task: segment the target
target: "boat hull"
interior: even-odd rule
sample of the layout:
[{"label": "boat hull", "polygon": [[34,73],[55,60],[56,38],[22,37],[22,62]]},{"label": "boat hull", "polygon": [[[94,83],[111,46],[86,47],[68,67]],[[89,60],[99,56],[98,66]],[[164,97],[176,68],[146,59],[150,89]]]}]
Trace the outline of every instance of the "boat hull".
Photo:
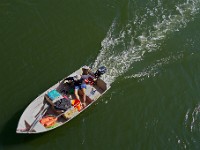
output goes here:
[{"label": "boat hull", "polygon": [[[79,110],[78,111],[76,106],[70,108],[70,109],[65,111],[64,113],[58,110],[55,110],[55,101],[65,98],[70,101],[74,100],[75,98],[73,91],[72,93],[73,87],[69,84],[64,83],[64,78],[57,83],[41,94],[34,100],[30,103],[23,113],[19,120],[18,125],[16,131],[16,133],[29,134],[33,134],[46,132],[52,130],[65,124],[77,116],[89,107],[111,87],[101,79],[97,79],[96,83],[93,85],[88,84],[86,90],[86,107],[83,108]],[[57,120],[53,126],[49,127],[46,127],[39,121],[43,118],[49,115],[56,117],[59,116]],[[48,94],[55,90],[60,94],[59,96],[52,100]],[[81,68],[76,71],[68,76],[68,77],[72,77],[79,74],[79,75],[83,73]],[[80,90],[79,93],[81,101],[82,101],[81,95],[83,94]],[[90,74],[93,75],[92,71]]]}]

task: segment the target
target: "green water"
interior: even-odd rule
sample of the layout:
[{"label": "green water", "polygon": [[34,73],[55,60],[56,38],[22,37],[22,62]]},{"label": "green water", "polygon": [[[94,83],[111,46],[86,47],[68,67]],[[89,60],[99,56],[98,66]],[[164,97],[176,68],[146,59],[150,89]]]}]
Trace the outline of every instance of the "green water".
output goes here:
[{"label": "green water", "polygon": [[[200,10],[200,0],[146,0],[142,1],[136,0],[123,1],[117,0],[92,0],[86,1],[74,0],[61,1],[43,0],[39,1],[27,0],[0,0],[0,42],[1,86],[0,91],[1,95],[0,116],[0,150],[47,149],[64,150],[84,149],[88,150],[97,149],[101,150],[108,149],[130,150],[137,149],[152,150],[173,149],[200,149],[200,143],[200,72]],[[19,118],[29,103],[41,93],[61,79],[85,64],[89,65],[95,69],[102,65],[108,67],[108,72],[103,78],[112,85],[111,89],[99,99],[97,103],[66,125],[45,134],[31,135],[20,135],[15,133]]]}]

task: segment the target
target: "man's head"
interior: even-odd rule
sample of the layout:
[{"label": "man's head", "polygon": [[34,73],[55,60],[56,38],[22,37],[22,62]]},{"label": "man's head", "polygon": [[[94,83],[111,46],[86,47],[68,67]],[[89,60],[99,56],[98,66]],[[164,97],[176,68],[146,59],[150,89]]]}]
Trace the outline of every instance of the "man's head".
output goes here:
[{"label": "man's head", "polygon": [[84,65],[82,68],[82,69],[89,70],[91,68],[88,66]]}]

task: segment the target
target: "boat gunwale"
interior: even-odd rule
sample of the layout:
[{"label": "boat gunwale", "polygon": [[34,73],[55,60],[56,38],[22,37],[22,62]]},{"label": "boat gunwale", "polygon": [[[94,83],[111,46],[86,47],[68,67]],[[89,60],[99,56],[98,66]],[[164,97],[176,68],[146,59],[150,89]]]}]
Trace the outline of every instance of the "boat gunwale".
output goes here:
[{"label": "boat gunwale", "polygon": [[[106,84],[106,90],[103,91],[98,98],[94,100],[90,103],[83,109],[78,113],[65,121],[61,124],[58,125],[58,126],[51,128],[46,128],[46,130],[42,130],[41,132],[39,131],[34,132],[30,131],[22,131],[18,130],[19,125],[22,120],[24,116],[26,111],[28,111],[29,108],[30,110],[31,104],[32,104],[37,101],[39,101],[39,100],[44,98],[45,94],[49,93],[47,92],[55,89],[63,82],[63,81],[66,77],[64,78],[62,79],[56,83],[48,89],[36,97],[33,101],[31,101],[22,114],[18,122],[16,133],[23,134],[32,134],[43,133],[57,128],[62,126],[73,119],[81,113],[87,109],[101,97],[106,92],[111,88],[110,84],[107,84],[104,80],[100,79],[101,80]],[[75,73],[79,71],[81,68],[77,70],[71,74],[67,76],[67,77],[71,76]],[[42,101],[43,103],[43,100]]]}]

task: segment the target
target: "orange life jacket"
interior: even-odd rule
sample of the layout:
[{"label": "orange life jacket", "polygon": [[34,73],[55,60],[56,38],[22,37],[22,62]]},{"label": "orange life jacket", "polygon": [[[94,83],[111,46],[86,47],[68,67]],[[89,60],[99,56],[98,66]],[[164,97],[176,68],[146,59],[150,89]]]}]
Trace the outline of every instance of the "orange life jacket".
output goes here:
[{"label": "orange life jacket", "polygon": [[49,116],[42,118],[40,121],[41,124],[46,127],[49,127],[55,124],[57,120],[57,118],[52,116]]}]

